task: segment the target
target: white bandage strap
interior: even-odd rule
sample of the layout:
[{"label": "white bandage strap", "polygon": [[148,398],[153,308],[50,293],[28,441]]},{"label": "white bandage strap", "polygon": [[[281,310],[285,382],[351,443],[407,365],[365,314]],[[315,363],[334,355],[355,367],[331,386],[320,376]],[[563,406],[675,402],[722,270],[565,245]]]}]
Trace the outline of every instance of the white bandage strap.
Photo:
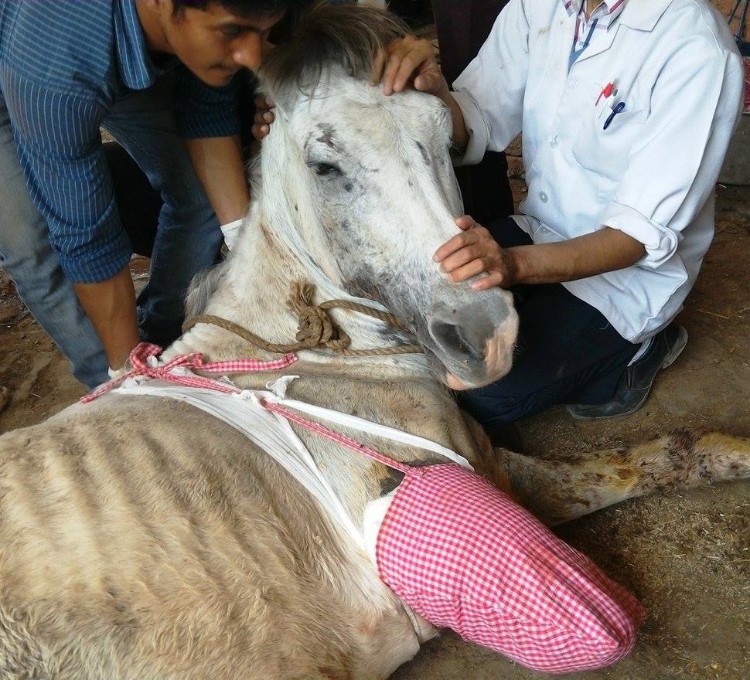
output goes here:
[{"label": "white bandage strap", "polygon": [[286,418],[263,407],[262,400],[311,415],[345,427],[373,434],[436,453],[464,467],[472,469],[467,460],[455,452],[430,440],[353,416],[302,402],[288,399],[283,396],[291,375],[267,385],[271,391],[246,390],[236,393],[226,393],[200,387],[189,387],[154,379],[129,378],[109,394],[162,396],[188,403],[232,426],[256,444],[292,475],[302,486],[308,490],[339,527],[349,535],[359,548],[372,554],[372,543],[377,533],[377,527],[368,527],[366,540],[362,530],[357,527],[335,491],[318,467],[308,449],[296,434]]},{"label": "white bandage strap", "polygon": [[244,218],[241,218],[234,221],[221,225],[220,226],[226,246],[231,251],[235,243]]}]

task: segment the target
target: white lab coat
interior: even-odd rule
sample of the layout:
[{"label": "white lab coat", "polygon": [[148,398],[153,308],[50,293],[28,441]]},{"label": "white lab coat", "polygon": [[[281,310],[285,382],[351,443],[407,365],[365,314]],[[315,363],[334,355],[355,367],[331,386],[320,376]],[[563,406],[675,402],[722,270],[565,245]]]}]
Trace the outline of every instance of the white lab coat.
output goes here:
[{"label": "white lab coat", "polygon": [[[477,57],[453,84],[471,137],[462,163],[478,162],[486,150],[502,151],[523,129],[523,155],[529,192],[516,219],[536,244],[555,242],[586,234],[606,226],[622,230],[645,245],[647,254],[633,267],[563,284],[570,292],[600,310],[621,335],[632,342],[643,341],[667,325],[679,311],[695,280],[714,233],[714,188],[729,141],[740,113],[744,83],[742,61],[722,16],[704,0],[629,0],[616,22],[594,40],[568,72],[568,63],[575,27],[575,14],[569,16],[561,0],[512,0],[501,13]],[[604,86],[611,81],[618,90],[616,96],[596,101]],[[625,102],[625,109],[603,130],[614,103]]]}]

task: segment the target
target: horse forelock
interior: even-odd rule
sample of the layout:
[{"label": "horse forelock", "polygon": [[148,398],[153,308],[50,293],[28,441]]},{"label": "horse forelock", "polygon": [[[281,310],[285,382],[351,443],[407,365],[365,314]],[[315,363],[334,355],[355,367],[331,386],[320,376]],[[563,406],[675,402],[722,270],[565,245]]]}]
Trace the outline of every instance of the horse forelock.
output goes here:
[{"label": "horse forelock", "polygon": [[266,59],[258,74],[262,88],[278,103],[286,99],[285,92],[293,97],[297,96],[300,90],[310,93],[315,89],[323,74],[339,69],[354,78],[364,80],[369,78],[378,54],[390,42],[408,32],[408,27],[396,17],[382,10],[369,6],[320,3],[314,7],[296,27],[289,39],[272,51]]}]

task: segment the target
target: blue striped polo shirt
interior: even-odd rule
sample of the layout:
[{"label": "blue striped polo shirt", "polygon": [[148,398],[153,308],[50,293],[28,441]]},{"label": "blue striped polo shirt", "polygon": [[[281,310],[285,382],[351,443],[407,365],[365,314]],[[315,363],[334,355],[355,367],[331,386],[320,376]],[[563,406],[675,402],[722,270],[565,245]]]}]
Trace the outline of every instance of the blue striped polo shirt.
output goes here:
[{"label": "blue striped polo shirt", "polygon": [[[121,94],[151,87],[165,69],[156,69],[147,52],[143,31],[137,14],[135,0],[0,0],[0,95],[8,109],[22,167],[33,202],[48,221],[52,245],[59,254],[63,270],[71,281],[85,283],[99,282],[114,276],[127,264],[132,250],[117,213],[112,183],[101,146],[100,125]],[[170,65],[185,72],[179,83],[190,91],[181,93],[181,99],[196,103],[192,110],[177,107],[178,118],[183,113],[181,131],[190,138],[237,134],[239,127],[232,88],[211,89],[193,76],[173,58]]]}]

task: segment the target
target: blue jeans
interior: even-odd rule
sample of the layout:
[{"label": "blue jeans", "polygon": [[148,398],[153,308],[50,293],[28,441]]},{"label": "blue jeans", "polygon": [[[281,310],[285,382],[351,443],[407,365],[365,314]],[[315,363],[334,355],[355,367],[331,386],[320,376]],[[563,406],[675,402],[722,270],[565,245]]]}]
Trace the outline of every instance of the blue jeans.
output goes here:
[{"label": "blue jeans", "polygon": [[[175,130],[172,97],[173,79],[166,76],[149,90],[130,93],[118,100],[104,121],[104,125],[128,151],[160,193],[163,202],[151,260],[149,282],[138,298],[138,320],[142,339],[166,346],[179,336],[184,313],[183,300],[189,282],[196,273],[217,261],[222,241],[220,229],[200,183],[194,172],[183,142]],[[61,270],[58,257],[49,244],[46,221],[32,205],[18,159],[7,108],[0,93],[0,266],[14,279],[19,295],[36,319],[71,362],[73,374],[90,389],[107,379],[107,362],[103,347],[79,304],[72,286]]]},{"label": "blue jeans", "polygon": [[193,275],[217,262],[223,240],[219,225],[200,182],[194,172],[182,138],[176,133],[173,103],[174,79],[167,76],[162,78],[150,90],[135,92],[119,99],[102,124],[133,158],[147,177],[153,188],[160,193],[162,204],[150,264],[149,281],[138,297],[138,320],[142,340],[165,347],[179,337],[184,316],[184,297]]},{"label": "blue jeans", "polygon": [[[560,284],[522,285],[512,289],[519,317],[519,333],[513,366],[508,375],[487,387],[456,393],[460,404],[486,428],[505,424],[561,404],[598,404],[608,402],[615,393],[619,380],[639,346],[624,339],[598,310],[571,294]],[[486,225],[499,245],[508,247],[529,244],[532,240],[509,218]]]}]

